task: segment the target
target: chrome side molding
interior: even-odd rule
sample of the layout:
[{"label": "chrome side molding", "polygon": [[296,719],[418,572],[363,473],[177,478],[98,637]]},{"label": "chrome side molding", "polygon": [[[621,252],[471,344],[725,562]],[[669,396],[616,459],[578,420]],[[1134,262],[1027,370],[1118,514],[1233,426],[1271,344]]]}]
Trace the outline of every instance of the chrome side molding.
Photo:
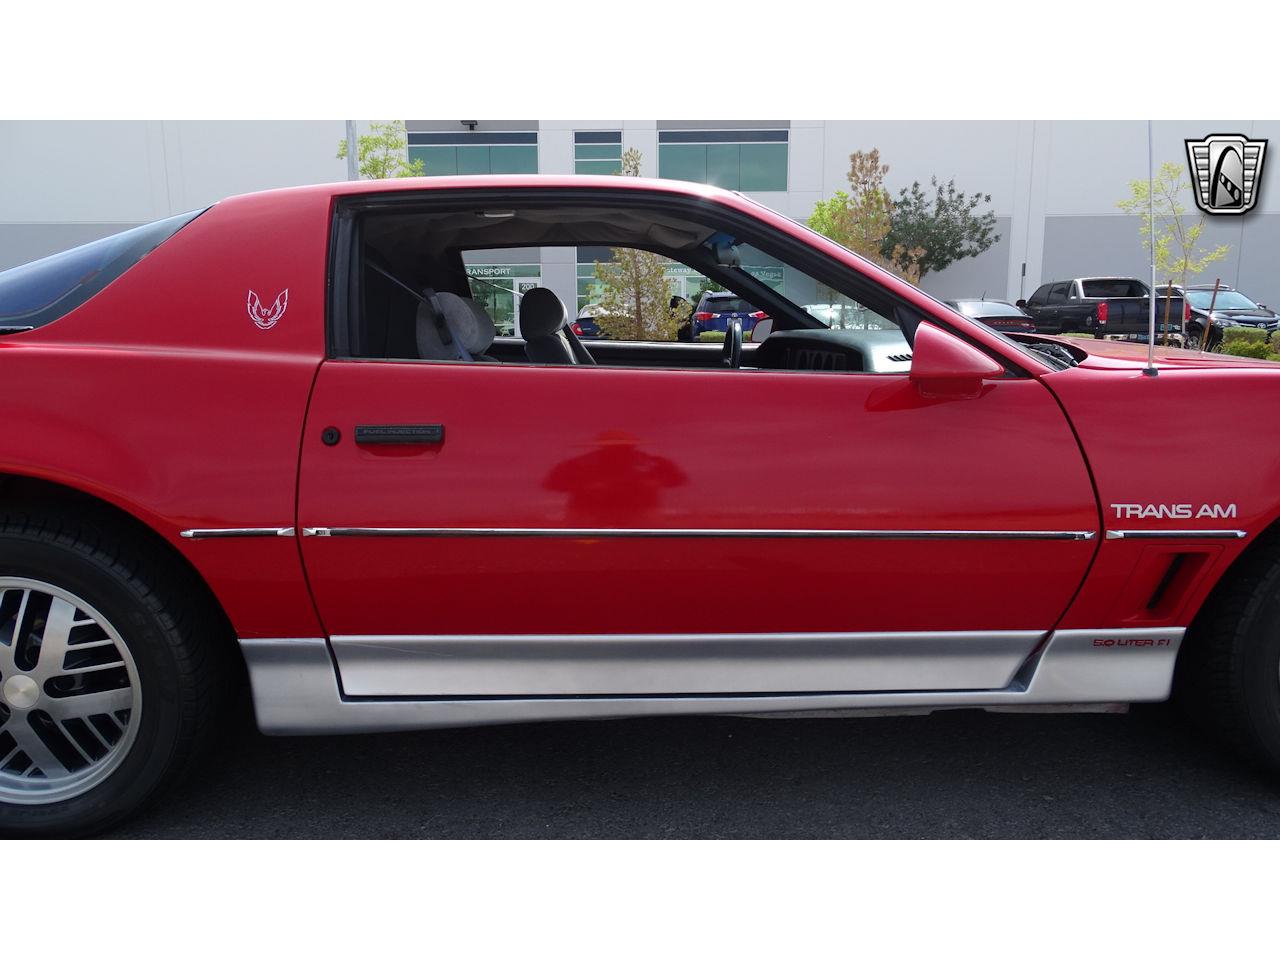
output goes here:
[{"label": "chrome side molding", "polygon": [[227,528],[201,528],[189,529],[181,531],[180,536],[187,539],[211,539],[257,537],[293,537],[295,533],[295,528],[291,526],[285,527]]},{"label": "chrome side molding", "polygon": [[862,529],[640,528],[486,527],[317,527],[303,527],[302,536],[313,537],[555,537],[593,539],[616,538],[718,538],[778,539],[789,538],[820,539],[932,540],[936,539],[981,540],[1091,540],[1096,536],[1096,531],[1019,530],[897,529],[872,530]]},{"label": "chrome side molding", "polygon": [[1111,540],[1124,539],[1243,539],[1249,534],[1243,530],[1216,530],[1194,529],[1172,530],[1143,529],[1133,530],[1109,530],[1105,531],[1105,539]]},{"label": "chrome side molding", "polygon": [[[248,666],[258,724],[264,733],[286,735],[397,731],[543,720],[690,714],[793,713],[817,711],[865,711],[1032,707],[1072,710],[1088,704],[1119,704],[1167,699],[1183,628],[1104,630],[1066,630],[1053,632],[1024,660],[1007,684],[1000,689],[906,690],[684,694],[613,696],[578,695],[403,697],[356,697],[340,685],[337,665],[324,638],[246,639],[239,641]],[[579,642],[589,645],[608,642],[607,638],[581,637]]]}]

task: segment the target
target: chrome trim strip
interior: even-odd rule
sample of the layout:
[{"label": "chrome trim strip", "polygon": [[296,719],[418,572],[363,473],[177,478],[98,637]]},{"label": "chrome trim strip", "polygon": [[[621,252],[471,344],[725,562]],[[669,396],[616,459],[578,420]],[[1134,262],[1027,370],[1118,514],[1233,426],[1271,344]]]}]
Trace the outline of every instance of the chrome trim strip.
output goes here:
[{"label": "chrome trim strip", "polygon": [[332,636],[329,643],[348,697],[645,696],[808,692],[816,690],[997,689],[1006,686],[1046,634],[1040,630],[845,633],[712,633],[503,635]]},{"label": "chrome trim strip", "polygon": [[210,539],[256,537],[293,537],[295,533],[295,527],[264,527],[260,528],[199,528],[182,530],[179,536],[189,539]]},{"label": "chrome trim strip", "polygon": [[908,540],[918,539],[1003,540],[1092,540],[1096,531],[1004,530],[919,530],[719,528],[584,528],[538,527],[303,527],[303,537],[558,537],[592,539],[615,538],[735,538],[768,539],[801,538]]},{"label": "chrome trim strip", "polygon": [[1104,538],[1110,540],[1129,539],[1243,539],[1249,534],[1243,530],[1212,530],[1198,529],[1166,530],[1141,529],[1137,530],[1107,530]]},{"label": "chrome trim strip", "polygon": [[651,715],[808,712],[829,710],[874,712],[907,708],[921,712],[957,708],[1005,708],[1037,705],[1070,709],[1083,704],[1107,704],[1166,700],[1183,628],[1057,631],[1026,661],[1006,688],[994,690],[890,691],[866,693],[829,692],[746,695],[441,699],[351,699],[342,693],[328,643],[323,638],[241,639],[240,644],[248,667],[259,728],[265,733],[280,735],[323,734],[409,730],[562,719],[606,718]]}]

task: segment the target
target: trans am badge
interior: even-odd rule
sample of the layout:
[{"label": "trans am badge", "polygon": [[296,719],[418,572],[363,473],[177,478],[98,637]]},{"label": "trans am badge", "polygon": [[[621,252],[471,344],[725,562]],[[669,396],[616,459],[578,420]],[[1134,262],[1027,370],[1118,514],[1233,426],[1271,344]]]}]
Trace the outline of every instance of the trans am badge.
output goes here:
[{"label": "trans am badge", "polygon": [[1250,140],[1242,135],[1212,134],[1202,140],[1185,140],[1197,206],[1206,213],[1217,215],[1241,215],[1252,209],[1257,201],[1267,140]]},{"label": "trans am badge", "polygon": [[252,290],[248,290],[247,301],[247,311],[250,318],[261,330],[268,330],[275,326],[283,316],[287,307],[289,292],[287,288],[278,295],[270,308],[264,306],[256,292]]}]

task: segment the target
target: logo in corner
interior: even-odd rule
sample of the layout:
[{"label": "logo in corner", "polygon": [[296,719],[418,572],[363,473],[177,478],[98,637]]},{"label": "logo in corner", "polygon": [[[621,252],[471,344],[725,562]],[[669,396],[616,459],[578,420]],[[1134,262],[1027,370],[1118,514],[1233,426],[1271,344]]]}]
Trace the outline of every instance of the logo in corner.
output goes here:
[{"label": "logo in corner", "polygon": [[1251,140],[1239,134],[1212,134],[1202,140],[1185,140],[1191,173],[1193,193],[1198,207],[1208,215],[1242,215],[1254,207],[1257,201],[1267,140]]},{"label": "logo in corner", "polygon": [[257,293],[250,289],[247,296],[247,311],[250,318],[259,329],[268,330],[275,326],[283,316],[287,307],[289,290],[287,288],[278,295],[273,303],[269,308],[264,306]]}]

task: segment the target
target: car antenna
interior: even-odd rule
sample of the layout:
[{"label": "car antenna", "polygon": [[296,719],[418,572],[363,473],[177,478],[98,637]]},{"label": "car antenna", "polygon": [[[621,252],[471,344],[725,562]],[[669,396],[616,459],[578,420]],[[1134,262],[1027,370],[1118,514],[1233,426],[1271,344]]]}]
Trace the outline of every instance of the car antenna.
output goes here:
[{"label": "car antenna", "polygon": [[1148,366],[1143,371],[1146,376],[1154,377],[1158,375],[1154,357],[1155,337],[1156,298],[1155,293],[1156,273],[1154,198],[1153,147],[1152,121],[1148,119],[1148,179],[1149,225],[1148,241],[1151,258],[1151,283],[1148,296],[1149,306]]}]

